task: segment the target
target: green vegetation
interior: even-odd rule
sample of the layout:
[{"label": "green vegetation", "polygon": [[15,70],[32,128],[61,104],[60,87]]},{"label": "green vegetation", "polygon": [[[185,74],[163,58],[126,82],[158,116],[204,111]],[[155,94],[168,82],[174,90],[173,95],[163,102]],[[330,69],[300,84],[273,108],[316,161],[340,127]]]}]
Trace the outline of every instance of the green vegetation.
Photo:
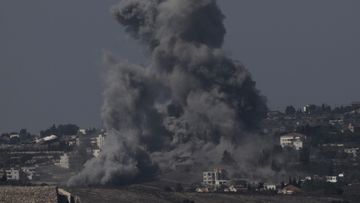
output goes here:
[{"label": "green vegetation", "polygon": [[314,194],[315,193],[319,194],[334,195],[339,195],[343,194],[343,189],[341,189],[345,186],[341,183],[328,183],[330,182],[311,180],[313,181],[305,181],[302,185],[302,190],[306,191],[305,192]]}]

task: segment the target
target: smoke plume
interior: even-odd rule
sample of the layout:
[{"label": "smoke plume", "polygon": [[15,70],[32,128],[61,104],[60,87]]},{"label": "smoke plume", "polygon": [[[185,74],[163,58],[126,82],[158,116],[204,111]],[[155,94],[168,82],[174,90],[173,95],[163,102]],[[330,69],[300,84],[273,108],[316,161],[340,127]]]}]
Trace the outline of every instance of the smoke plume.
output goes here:
[{"label": "smoke plume", "polygon": [[110,55],[106,57],[108,68],[106,80],[105,98],[102,111],[102,115],[107,131],[105,146],[99,158],[93,159],[86,163],[83,171],[69,181],[70,184],[90,185],[97,184],[123,184],[146,180],[166,171],[176,170],[179,165],[200,166],[205,169],[219,164],[236,165],[237,170],[247,171],[252,161],[250,154],[256,154],[259,148],[254,148],[254,143],[261,147],[264,141],[250,134],[257,128],[267,109],[264,98],[259,93],[248,71],[239,63],[226,57],[222,48],[225,32],[223,21],[224,17],[215,0],[122,0],[112,10],[113,15],[132,37],[140,41],[150,52],[151,62],[147,67],[126,63],[118,63]]}]

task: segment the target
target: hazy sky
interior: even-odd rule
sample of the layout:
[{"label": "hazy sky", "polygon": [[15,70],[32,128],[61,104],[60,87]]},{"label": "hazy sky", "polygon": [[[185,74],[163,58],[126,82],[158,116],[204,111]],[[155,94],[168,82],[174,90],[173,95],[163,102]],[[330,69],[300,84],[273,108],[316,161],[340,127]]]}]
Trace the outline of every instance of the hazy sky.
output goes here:
[{"label": "hazy sky", "polygon": [[[139,45],[124,34],[122,29],[111,17],[109,7],[117,2],[117,0],[33,0],[29,1],[19,0],[0,0],[0,132],[17,131],[21,128],[26,128],[34,132],[48,127],[54,123],[75,123],[83,127],[101,126],[100,111],[102,100],[102,78],[103,69],[101,59],[104,50],[109,50],[118,58],[141,63],[145,59],[145,54]],[[270,108],[281,109],[288,104],[299,106],[309,103],[347,104],[360,98],[360,28],[359,24],[360,14],[360,1],[355,0],[218,0],[226,17],[227,31],[225,49],[230,56],[241,61],[251,72],[263,94],[267,96]]]}]

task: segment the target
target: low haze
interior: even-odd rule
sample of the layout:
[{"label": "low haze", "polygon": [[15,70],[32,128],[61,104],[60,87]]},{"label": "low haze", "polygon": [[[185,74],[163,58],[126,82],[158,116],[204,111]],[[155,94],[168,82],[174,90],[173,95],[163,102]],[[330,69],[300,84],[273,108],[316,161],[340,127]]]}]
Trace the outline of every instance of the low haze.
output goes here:
[{"label": "low haze", "polygon": [[[111,5],[116,4],[116,0],[100,1],[93,0],[65,1],[36,0],[32,1],[4,0],[0,2],[0,83],[0,132],[18,130],[23,127],[35,132],[48,127],[54,123],[75,123],[83,127],[101,127],[100,112],[103,88],[102,75],[103,71],[102,58],[103,52],[109,50],[118,58],[140,63],[144,62],[145,54],[134,41],[123,33],[122,29],[112,17],[109,11]],[[299,106],[310,103],[346,104],[360,99],[355,93],[360,85],[359,75],[360,29],[358,25],[360,1],[317,0],[289,1],[282,0],[270,1],[252,1],[227,0],[219,2],[226,16],[227,34],[225,40],[225,49],[230,57],[238,59],[249,69],[263,94],[267,96],[270,108],[281,109],[290,104]]]}]

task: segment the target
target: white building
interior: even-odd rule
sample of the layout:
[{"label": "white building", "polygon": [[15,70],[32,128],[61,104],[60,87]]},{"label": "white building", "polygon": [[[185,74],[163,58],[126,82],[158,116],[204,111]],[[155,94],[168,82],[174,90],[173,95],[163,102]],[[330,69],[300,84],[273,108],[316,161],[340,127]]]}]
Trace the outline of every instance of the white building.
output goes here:
[{"label": "white building", "polygon": [[264,186],[264,190],[270,190],[275,191],[277,188],[275,184],[265,183]]},{"label": "white building", "polygon": [[79,129],[79,133],[83,134],[81,135],[86,135],[87,131],[86,129]]},{"label": "white building", "polygon": [[20,136],[19,134],[10,134],[10,139],[17,138],[21,137]]},{"label": "white building", "polygon": [[303,112],[305,113],[309,113],[310,109],[310,106],[312,105],[305,105],[303,108]]},{"label": "white building", "polygon": [[64,155],[60,156],[60,159],[58,163],[56,163],[54,164],[60,167],[68,169],[70,168],[70,164],[69,157],[67,153],[64,153]]},{"label": "white building", "polygon": [[280,137],[280,144],[282,148],[286,147],[290,147],[295,149],[298,150],[302,149],[304,146],[304,142],[306,138],[306,136],[302,134],[298,133],[291,133],[284,135]]},{"label": "white building", "polygon": [[99,149],[94,149],[93,152],[93,156],[97,158],[101,155],[100,154],[101,150]]},{"label": "white building", "polygon": [[20,170],[12,168],[11,169],[5,170],[6,174],[7,180],[19,180],[20,178]]},{"label": "white building", "polygon": [[104,145],[105,140],[105,136],[101,134],[99,134],[99,135],[96,139],[96,143],[99,149],[103,149],[102,148]]},{"label": "white building", "polygon": [[338,181],[337,176],[326,176],[325,179],[326,177],[326,182],[335,183],[339,182]]},{"label": "white building", "polygon": [[228,177],[227,179],[227,174],[225,170],[223,169],[215,169],[212,171],[207,171],[203,172],[203,183],[206,185],[218,187],[219,186],[227,184],[229,181]]},{"label": "white building", "polygon": [[346,154],[352,155],[352,157],[357,157],[359,150],[359,148],[345,148],[344,151]]},{"label": "white building", "polygon": [[47,136],[39,139],[35,139],[36,144],[37,143],[41,143],[53,141],[57,139],[58,137],[55,135],[49,135],[51,136]]},{"label": "white building", "polygon": [[297,150],[298,150],[302,149],[304,144],[303,145],[303,140],[297,139],[296,138],[293,142],[293,147]]},{"label": "white building", "polygon": [[203,183],[206,185],[214,185],[215,183],[215,175],[214,171],[207,171],[203,172]]}]

